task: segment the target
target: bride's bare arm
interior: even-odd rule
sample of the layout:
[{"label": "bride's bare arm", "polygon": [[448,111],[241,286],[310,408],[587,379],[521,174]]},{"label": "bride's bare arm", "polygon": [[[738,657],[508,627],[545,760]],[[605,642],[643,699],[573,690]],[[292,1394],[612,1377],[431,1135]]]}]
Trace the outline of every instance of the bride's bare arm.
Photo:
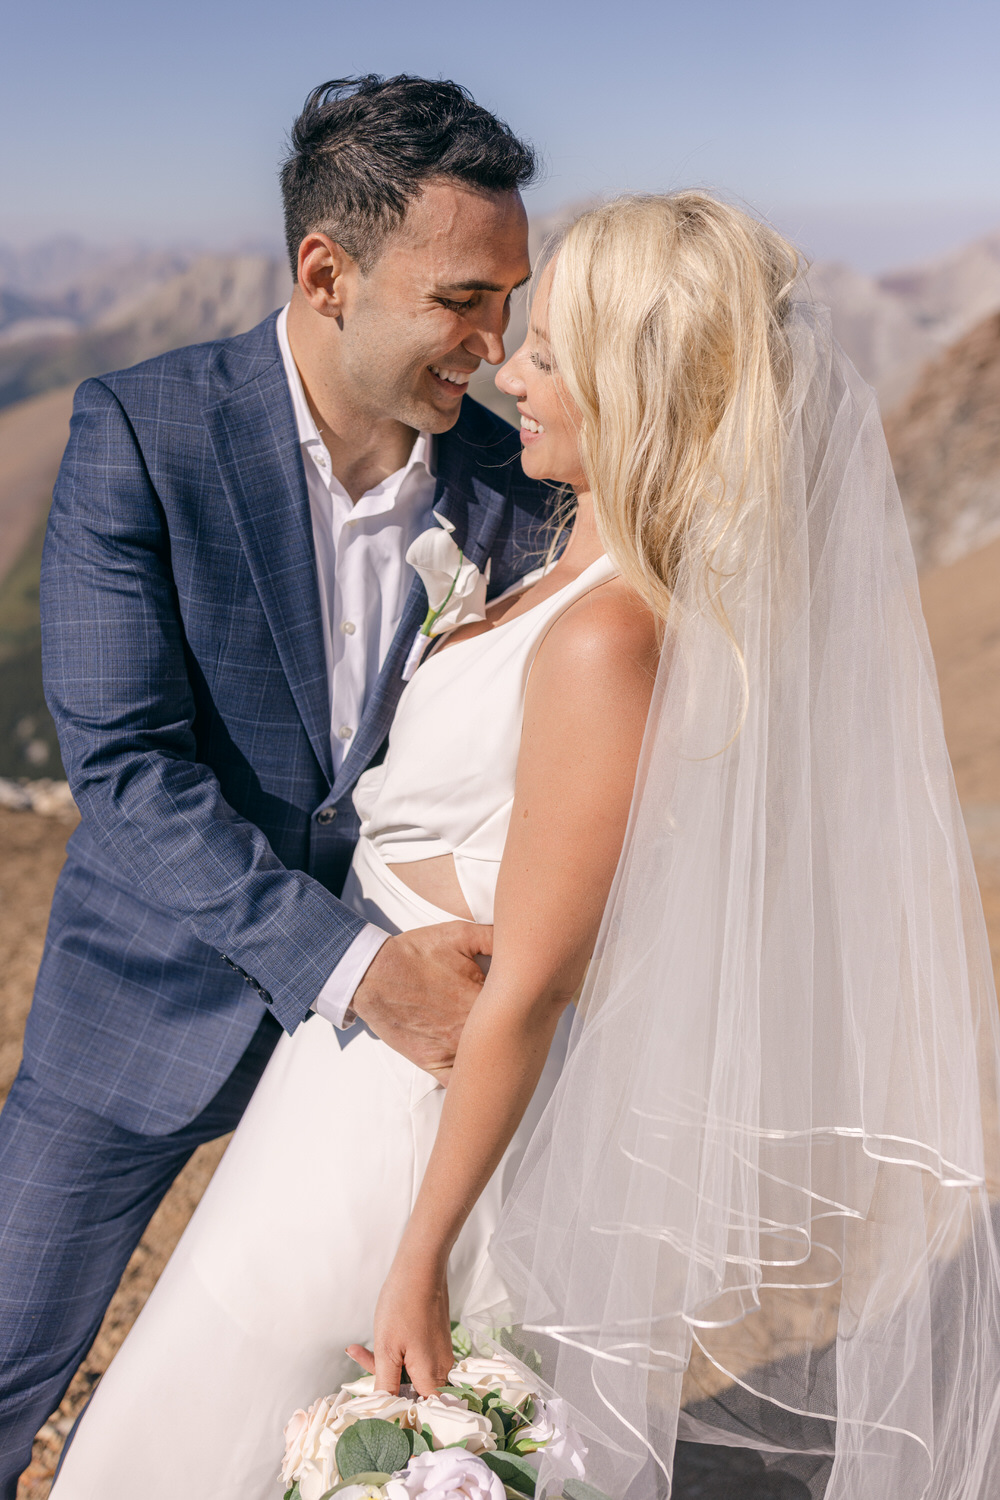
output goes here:
[{"label": "bride's bare arm", "polygon": [[439,1133],[417,1201],[379,1301],[375,1325],[374,1364],[378,1388],[396,1391],[403,1362],[421,1395],[443,1384],[451,1364],[446,1268],[449,1253],[470,1210],[500,1160],[536,1087],[560,1015],[583,979],[621,849],[657,661],[656,633],[650,614],[617,580],[587,596],[561,617],[545,639],[529,679],[513,810],[496,892],[493,964],[465,1027],[445,1101]]}]

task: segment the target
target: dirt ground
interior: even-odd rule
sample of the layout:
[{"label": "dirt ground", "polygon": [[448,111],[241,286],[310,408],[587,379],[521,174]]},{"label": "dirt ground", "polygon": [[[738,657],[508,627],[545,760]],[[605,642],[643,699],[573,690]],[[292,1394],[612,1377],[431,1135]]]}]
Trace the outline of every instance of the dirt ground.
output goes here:
[{"label": "dirt ground", "polygon": [[[5,1096],[19,1063],[21,1038],[43,942],[50,900],[72,823],[0,809],[0,950],[7,960],[0,974],[0,1100]],[[225,1139],[200,1149],[163,1202],[131,1260],[97,1338],[57,1412],[53,1414],[36,1439],[33,1460],[18,1486],[18,1500],[45,1500],[64,1439],[93,1386],[127,1333],[167,1260],[225,1148]],[[1000,985],[1000,876],[991,863],[980,870],[982,892],[989,928],[994,967]]]},{"label": "dirt ground", "polygon": [[[19,1065],[22,1033],[40,958],[54,884],[64,859],[65,844],[75,822],[0,809],[0,950],[5,960],[0,972],[0,1102],[5,1097]],[[131,1259],[96,1340],[61,1405],[44,1426],[35,1443],[33,1461],[20,1482],[17,1500],[45,1500],[65,1436],[90,1392],[129,1329],[166,1262],[225,1148],[225,1139],[200,1148],[168,1194]]]}]

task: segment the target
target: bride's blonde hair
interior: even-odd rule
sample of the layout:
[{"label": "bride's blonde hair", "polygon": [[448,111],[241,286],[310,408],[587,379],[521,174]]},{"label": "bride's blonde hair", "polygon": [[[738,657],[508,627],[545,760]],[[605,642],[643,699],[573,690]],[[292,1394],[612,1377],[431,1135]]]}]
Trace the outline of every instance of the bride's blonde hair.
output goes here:
[{"label": "bride's blonde hair", "polygon": [[549,303],[549,339],[558,373],[581,415],[580,448],[602,538],[624,577],[665,619],[682,563],[695,569],[710,597],[718,603],[718,585],[746,555],[746,538],[767,529],[745,524],[758,512],[763,523],[777,493],[782,443],[782,403],[789,376],[787,345],[782,326],[800,260],[795,249],[768,226],[698,190],[667,195],[624,197],[585,212],[558,243]]}]

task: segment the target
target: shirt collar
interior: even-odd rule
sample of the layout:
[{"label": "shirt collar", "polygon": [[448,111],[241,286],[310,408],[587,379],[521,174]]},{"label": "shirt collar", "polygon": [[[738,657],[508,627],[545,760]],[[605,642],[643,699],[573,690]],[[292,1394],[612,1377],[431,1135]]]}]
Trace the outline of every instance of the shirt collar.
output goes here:
[{"label": "shirt collar", "polygon": [[[291,398],[299,442],[304,447],[325,447],[306,398],[300,374],[291,351],[287,330],[289,303],[281,309],[276,322],[276,334]],[[415,467],[422,464],[431,476],[435,475],[435,458],[433,436],[426,432],[418,432],[409,457],[400,475],[400,481]]]}]

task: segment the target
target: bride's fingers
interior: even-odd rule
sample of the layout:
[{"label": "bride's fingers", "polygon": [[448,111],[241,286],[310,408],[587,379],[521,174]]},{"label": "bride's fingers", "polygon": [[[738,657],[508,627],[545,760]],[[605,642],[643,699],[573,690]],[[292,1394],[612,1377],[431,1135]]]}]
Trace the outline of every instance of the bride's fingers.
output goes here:
[{"label": "bride's fingers", "polygon": [[375,1374],[376,1364],[374,1354],[363,1345],[353,1344],[346,1347],[345,1353],[370,1374]]},{"label": "bride's fingers", "polygon": [[385,1351],[379,1351],[374,1358],[375,1390],[395,1395],[399,1392],[403,1363],[402,1354]]}]

